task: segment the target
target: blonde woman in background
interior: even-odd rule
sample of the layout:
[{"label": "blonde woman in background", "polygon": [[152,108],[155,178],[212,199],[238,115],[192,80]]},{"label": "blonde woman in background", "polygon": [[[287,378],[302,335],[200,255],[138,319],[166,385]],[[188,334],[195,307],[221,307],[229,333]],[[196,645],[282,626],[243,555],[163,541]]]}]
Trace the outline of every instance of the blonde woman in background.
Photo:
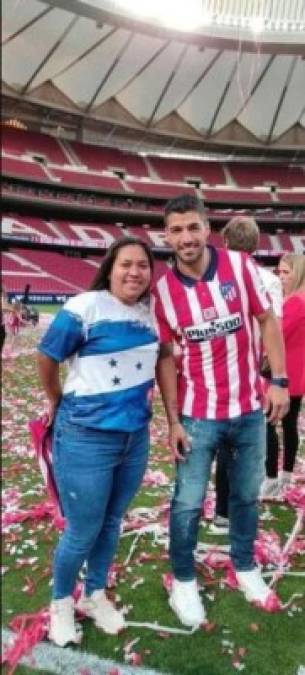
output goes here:
[{"label": "blonde woman in background", "polygon": [[298,419],[301,407],[302,398],[305,394],[305,256],[287,253],[279,261],[278,272],[282,285],[284,298],[282,323],[286,354],[287,372],[289,383],[290,407],[289,411],[282,421],[283,433],[283,469],[278,479],[278,466],[279,444],[277,434],[273,436],[274,442],[268,445],[266,466],[268,479],[274,483],[274,487],[280,490],[290,485],[299,443],[298,428]]}]

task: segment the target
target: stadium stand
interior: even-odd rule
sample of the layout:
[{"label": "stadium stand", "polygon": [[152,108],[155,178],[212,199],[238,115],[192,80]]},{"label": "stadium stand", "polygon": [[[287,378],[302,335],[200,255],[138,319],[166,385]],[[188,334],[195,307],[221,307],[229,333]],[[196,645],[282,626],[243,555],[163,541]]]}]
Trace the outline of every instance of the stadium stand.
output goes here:
[{"label": "stadium stand", "polygon": [[249,187],[269,185],[273,184],[282,187],[290,188],[297,187],[305,187],[305,172],[301,167],[285,166],[278,166],[271,164],[264,163],[264,164],[253,165],[249,163],[228,163],[227,167],[237,186],[244,187]]},{"label": "stadium stand", "polygon": [[195,191],[193,187],[183,184],[177,185],[168,183],[145,181],[141,181],[137,180],[127,179],[126,181],[126,185],[135,192],[143,194],[149,196],[153,195],[156,196],[161,196],[167,198],[171,198],[176,196],[182,192],[191,194],[195,195]]},{"label": "stadium stand", "polygon": [[203,189],[202,192],[204,199],[211,201],[221,201],[225,203],[234,202],[238,203],[243,202],[253,202],[254,204],[263,203],[267,203],[271,201],[270,191],[261,192],[256,190],[244,190],[228,189],[224,190],[218,189]]},{"label": "stadium stand", "polygon": [[96,187],[105,190],[113,190],[121,192],[125,189],[124,188],[120,179],[114,176],[113,177],[76,170],[61,169],[52,167],[51,171],[53,176],[59,179],[64,184],[84,187],[92,189]]},{"label": "stadium stand", "polygon": [[11,157],[3,156],[2,161],[2,171],[4,175],[20,176],[29,179],[27,180],[33,179],[42,180],[46,181],[48,178],[43,168],[43,166],[34,161]]},{"label": "stadium stand", "polygon": [[67,164],[69,160],[67,155],[63,151],[56,139],[51,136],[42,133],[20,130],[7,127],[3,127],[2,132],[2,146],[4,151],[9,154],[16,155],[24,155],[26,154],[31,156],[35,155],[44,157],[48,162],[52,162],[56,164]]},{"label": "stadium stand", "polygon": [[149,161],[153,168],[155,173],[161,179],[174,182],[186,182],[189,180],[194,180],[211,185],[226,185],[226,180],[222,165],[218,162],[214,162],[178,159],[172,159],[150,156]]},{"label": "stadium stand", "polygon": [[289,192],[289,191],[278,190],[277,192],[277,196],[280,201],[284,203],[291,203],[295,204],[297,203],[305,207],[305,184],[304,187],[304,191],[302,192],[297,192],[294,190]]},{"label": "stadium stand", "polygon": [[124,153],[119,150],[112,148],[102,147],[71,141],[69,143],[74,153],[74,155],[78,157],[80,164],[87,166],[90,169],[97,171],[108,170],[113,170],[132,175],[141,177],[148,176],[147,168],[142,158],[138,155],[128,153]]}]

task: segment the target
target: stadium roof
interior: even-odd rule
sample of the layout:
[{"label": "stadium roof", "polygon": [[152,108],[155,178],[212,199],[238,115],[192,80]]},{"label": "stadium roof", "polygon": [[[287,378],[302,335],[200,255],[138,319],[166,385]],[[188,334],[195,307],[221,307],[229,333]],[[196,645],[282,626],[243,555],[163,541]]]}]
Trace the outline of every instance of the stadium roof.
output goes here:
[{"label": "stadium roof", "polygon": [[[191,31],[178,26],[169,12],[162,22],[149,11],[141,19],[130,9],[140,5],[138,1],[75,0],[3,0],[3,89],[6,115],[24,113],[27,106],[43,105],[44,115],[61,112],[92,126],[106,124],[109,132],[117,126],[155,139],[159,137],[169,144],[192,142],[194,148],[259,148],[263,151],[280,148],[300,152],[305,149],[305,0],[243,0],[244,15],[239,14],[240,0],[200,0],[203,14]],[[171,7],[171,0],[163,0],[163,6]]]}]

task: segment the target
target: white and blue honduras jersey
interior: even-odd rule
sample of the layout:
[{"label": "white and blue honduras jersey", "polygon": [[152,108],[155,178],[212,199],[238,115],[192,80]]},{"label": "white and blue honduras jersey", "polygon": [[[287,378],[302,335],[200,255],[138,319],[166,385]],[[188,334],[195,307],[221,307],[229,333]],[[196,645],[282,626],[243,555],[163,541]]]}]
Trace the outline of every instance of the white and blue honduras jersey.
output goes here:
[{"label": "white and blue honduras jersey", "polygon": [[149,309],[145,304],[140,302],[133,306],[124,305],[107,290],[85,292],[70,299],[58,313],[39,345],[39,351],[58,362],[68,359],[68,372],[63,391],[62,407],[70,422],[97,429],[108,429],[131,432],[146,424],[151,414],[152,389],[154,385],[155,367],[158,351],[158,341]]}]

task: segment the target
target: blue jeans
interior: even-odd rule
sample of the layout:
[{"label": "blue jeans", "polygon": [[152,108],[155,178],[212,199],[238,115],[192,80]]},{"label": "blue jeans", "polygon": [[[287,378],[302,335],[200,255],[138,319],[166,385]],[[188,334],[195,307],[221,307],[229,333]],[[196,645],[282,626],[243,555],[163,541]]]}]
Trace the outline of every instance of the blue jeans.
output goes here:
[{"label": "blue jeans", "polygon": [[60,599],[72,594],[80,569],[86,560],[87,566],[85,588],[87,596],[106,586],[107,574],[114,557],[118,543],[122,518],[130,502],[140,485],[146,468],[149,448],[149,432],[146,426],[132,433],[116,431],[104,431],[91,429],[68,423],[59,410],[56,417],[53,435],[53,461],[54,473],[62,507],[66,520],[66,527],[55,551],[54,560],[54,578],[53,599]]},{"label": "blue jeans", "polygon": [[230,488],[229,505],[231,556],[236,571],[247,571],[254,568],[253,550],[257,529],[258,518],[257,499],[264,472],[264,466],[266,451],[266,433],[265,418],[261,410],[227,420],[211,420],[195,419],[183,416],[181,421],[191,440],[191,450],[185,462],[177,463],[177,471],[175,491],[171,506],[170,527],[170,556],[175,577],[182,582],[193,579],[195,575],[194,552],[197,542],[200,516],[210,474],[211,464],[218,448],[224,445],[235,449],[230,455],[228,466],[229,484]]}]

